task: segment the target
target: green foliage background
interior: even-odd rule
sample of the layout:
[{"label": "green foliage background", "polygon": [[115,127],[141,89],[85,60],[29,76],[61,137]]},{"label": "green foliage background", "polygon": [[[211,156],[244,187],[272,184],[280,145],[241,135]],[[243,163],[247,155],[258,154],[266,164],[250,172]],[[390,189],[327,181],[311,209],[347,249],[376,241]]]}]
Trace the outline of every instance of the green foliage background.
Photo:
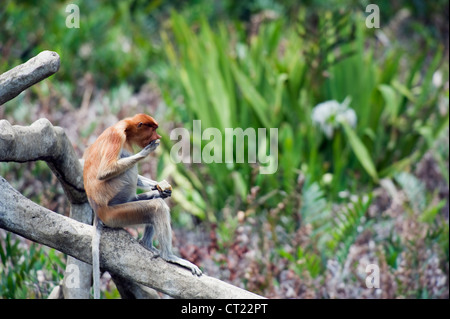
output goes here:
[{"label": "green foliage background", "polygon": [[[269,297],[320,298],[448,298],[448,126],[448,10],[448,1],[380,1],[381,29],[368,29],[365,24],[367,1],[286,1],[264,0],[240,1],[185,1],[177,4],[166,1],[129,0],[117,2],[101,1],[74,1],[80,8],[80,29],[69,29],[65,27],[67,1],[6,1],[0,5],[0,73],[47,49],[58,52],[62,60],[58,73],[0,108],[0,116],[15,124],[28,125],[43,115],[66,129],[80,156],[92,137],[119,118],[141,112],[152,114],[161,123],[162,145],[156,165],[140,167],[142,171],[158,179],[167,178],[175,185],[172,201],[174,226],[210,238],[206,241],[193,240],[194,258],[210,274]],[[225,128],[279,128],[278,169],[274,175],[259,175],[257,165],[245,163],[173,164],[169,155],[173,142],[168,137],[173,127],[192,129],[193,120],[202,120],[202,128],[215,127],[223,133]],[[7,298],[39,298],[48,295],[50,286],[59,281],[64,257],[34,244],[21,261],[16,257],[24,254],[19,241],[0,231],[0,296]],[[68,213],[60,188],[45,165],[0,163],[0,173],[30,198],[61,213]],[[333,100],[341,102],[348,97],[357,116],[357,126],[338,125],[332,137],[328,139],[310,116],[318,103]],[[381,291],[366,289],[364,265],[368,263],[379,264],[383,276]],[[35,274],[39,270],[44,270],[46,280],[42,283]],[[208,142],[192,146],[201,150]],[[105,296],[114,297],[118,293],[107,291]]]}]

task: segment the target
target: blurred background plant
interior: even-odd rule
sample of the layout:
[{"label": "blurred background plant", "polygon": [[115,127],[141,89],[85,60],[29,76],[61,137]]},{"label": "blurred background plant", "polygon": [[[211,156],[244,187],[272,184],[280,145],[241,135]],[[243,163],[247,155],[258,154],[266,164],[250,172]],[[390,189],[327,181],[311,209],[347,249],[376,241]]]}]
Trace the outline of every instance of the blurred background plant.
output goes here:
[{"label": "blurred background plant", "polygon": [[[171,202],[177,242],[181,255],[201,265],[208,274],[269,297],[316,298],[448,298],[448,184],[449,73],[448,68],[448,1],[379,1],[381,29],[368,29],[365,23],[367,1],[287,1],[265,0],[186,1],[178,4],[163,1],[131,0],[117,2],[97,1],[80,1],[80,29],[65,28],[67,2],[44,0],[37,5],[32,1],[5,1],[0,6],[0,73],[47,49],[57,51],[61,57],[60,71],[50,79],[36,85],[0,108],[0,116],[15,124],[28,125],[40,117],[47,117],[56,125],[64,127],[80,156],[88,144],[105,128],[121,118],[139,112],[152,113],[162,124],[163,142],[156,160],[141,164],[141,171],[158,179],[167,178],[175,186]],[[168,138],[171,128],[182,127],[192,130],[193,120],[202,120],[202,128],[215,127],[223,133],[225,128],[279,128],[279,163],[276,175],[258,174],[258,165],[245,163],[175,164],[170,159],[169,152],[174,142]],[[33,250],[24,254],[20,247],[31,243],[0,232],[0,250],[2,257],[0,291],[3,298],[44,298],[49,291],[28,288],[39,287],[36,270],[53,271],[46,279],[55,283],[60,280],[53,267],[63,264],[64,256],[32,244]],[[0,163],[0,174],[27,196],[58,213],[69,213],[62,190],[46,166],[39,162],[30,164]],[[379,264],[381,276],[381,289],[367,289],[365,285],[365,264]],[[54,255],[49,262],[35,262],[50,254]],[[104,296],[115,297],[118,293],[110,290]],[[202,150],[205,142],[192,146]]]}]

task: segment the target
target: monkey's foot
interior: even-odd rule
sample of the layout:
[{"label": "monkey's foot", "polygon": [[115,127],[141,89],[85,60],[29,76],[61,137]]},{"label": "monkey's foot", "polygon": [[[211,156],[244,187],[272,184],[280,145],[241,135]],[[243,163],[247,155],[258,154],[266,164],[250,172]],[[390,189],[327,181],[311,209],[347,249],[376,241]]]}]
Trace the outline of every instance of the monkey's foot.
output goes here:
[{"label": "monkey's foot", "polygon": [[160,251],[156,248],[153,246],[148,247],[145,245],[143,240],[140,240],[139,242],[142,246],[148,250],[153,253],[153,254],[152,258],[154,259],[160,257]]},{"label": "monkey's foot", "polygon": [[164,260],[171,263],[176,264],[183,267],[188,269],[191,270],[192,274],[195,275],[200,276],[202,275],[202,271],[197,266],[190,262],[184,259],[178,257],[174,255],[168,255],[170,256],[166,257],[161,256]]}]

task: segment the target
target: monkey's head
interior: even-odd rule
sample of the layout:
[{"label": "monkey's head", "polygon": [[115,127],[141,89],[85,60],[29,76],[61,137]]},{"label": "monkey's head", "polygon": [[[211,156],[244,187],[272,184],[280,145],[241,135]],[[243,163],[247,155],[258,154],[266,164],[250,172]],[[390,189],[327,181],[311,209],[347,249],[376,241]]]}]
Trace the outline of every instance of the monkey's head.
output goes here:
[{"label": "monkey's head", "polygon": [[156,131],[158,127],[158,123],[150,116],[145,114],[138,114],[133,117],[125,120],[127,122],[127,126],[125,131],[128,139],[135,144],[143,148],[145,147],[153,141],[162,138]]}]

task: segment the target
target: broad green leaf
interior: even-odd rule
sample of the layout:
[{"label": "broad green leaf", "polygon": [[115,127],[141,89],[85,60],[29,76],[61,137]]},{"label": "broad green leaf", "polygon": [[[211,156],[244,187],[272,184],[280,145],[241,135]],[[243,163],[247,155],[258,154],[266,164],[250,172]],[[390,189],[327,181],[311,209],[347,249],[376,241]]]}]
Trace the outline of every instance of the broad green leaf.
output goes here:
[{"label": "broad green leaf", "polygon": [[380,86],[379,84],[379,89],[384,99],[386,104],[386,108],[385,109],[389,116],[391,120],[391,122],[395,121],[398,115],[400,104],[400,99],[397,92],[390,86],[385,84],[381,84]]},{"label": "broad green leaf", "polygon": [[282,100],[283,92],[285,88],[285,82],[288,78],[288,75],[285,73],[283,73],[278,76],[275,93],[274,112],[275,117],[279,117],[280,116],[280,112],[282,105]]},{"label": "broad green leaf", "polygon": [[251,80],[243,73],[239,69],[236,65],[232,64],[232,70],[237,82],[244,97],[248,102],[251,106],[257,115],[264,127],[269,128],[271,127],[268,115],[270,111],[269,106],[265,100],[255,88],[252,84]]},{"label": "broad green leaf", "polygon": [[238,171],[233,171],[235,172],[232,172],[231,176],[233,180],[237,195],[238,193],[243,201],[244,200],[245,200],[247,196],[247,192],[248,188],[242,176]]},{"label": "broad green leaf", "polygon": [[343,122],[342,124],[347,137],[351,147],[356,156],[361,164],[368,174],[372,177],[375,182],[378,182],[378,177],[376,169],[371,157],[366,147],[365,146],[353,130],[347,123]]},{"label": "broad green leaf", "polygon": [[392,82],[392,87],[395,88],[395,89],[409,100],[414,103],[415,103],[416,99],[410,89],[409,89],[404,85],[397,80],[395,78]]},{"label": "broad green leaf", "polygon": [[445,205],[446,203],[446,199],[442,200],[437,204],[427,208],[419,217],[419,221],[428,223],[432,223],[439,212]]}]

